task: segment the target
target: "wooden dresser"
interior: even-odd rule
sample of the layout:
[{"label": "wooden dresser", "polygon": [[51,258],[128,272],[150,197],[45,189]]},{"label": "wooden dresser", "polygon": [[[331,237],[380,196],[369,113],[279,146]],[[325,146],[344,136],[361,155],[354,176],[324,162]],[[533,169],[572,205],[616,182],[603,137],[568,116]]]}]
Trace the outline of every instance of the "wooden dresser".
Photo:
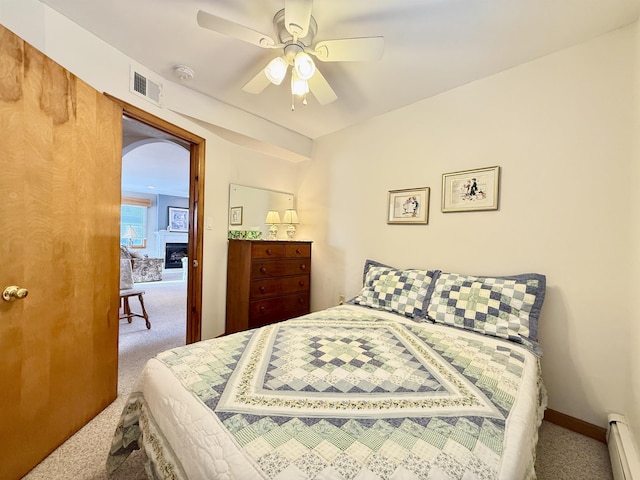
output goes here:
[{"label": "wooden dresser", "polygon": [[301,241],[237,240],[230,238],[228,249],[226,319],[226,334],[258,327],[309,313],[310,303],[311,241]]}]

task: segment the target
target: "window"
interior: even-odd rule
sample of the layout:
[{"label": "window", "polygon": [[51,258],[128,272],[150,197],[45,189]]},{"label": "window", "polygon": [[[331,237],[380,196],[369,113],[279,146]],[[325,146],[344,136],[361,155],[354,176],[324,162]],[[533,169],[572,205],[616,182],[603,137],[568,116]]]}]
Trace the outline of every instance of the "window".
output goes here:
[{"label": "window", "polygon": [[147,216],[148,209],[151,205],[151,201],[148,199],[128,197],[123,197],[121,206],[120,239],[120,244],[134,248],[146,248]]}]

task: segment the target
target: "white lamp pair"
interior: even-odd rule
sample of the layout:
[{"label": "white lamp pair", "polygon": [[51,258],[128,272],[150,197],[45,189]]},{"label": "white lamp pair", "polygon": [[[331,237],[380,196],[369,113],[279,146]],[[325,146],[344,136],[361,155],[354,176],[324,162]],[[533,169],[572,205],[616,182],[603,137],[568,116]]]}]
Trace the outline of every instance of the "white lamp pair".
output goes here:
[{"label": "white lamp pair", "polygon": [[274,210],[269,210],[265,219],[265,223],[269,225],[269,231],[268,240],[277,240],[278,224],[289,224],[286,231],[288,240],[294,240],[296,229],[295,225],[300,223],[295,209],[287,209],[284,213],[284,215],[281,222],[279,213]]}]

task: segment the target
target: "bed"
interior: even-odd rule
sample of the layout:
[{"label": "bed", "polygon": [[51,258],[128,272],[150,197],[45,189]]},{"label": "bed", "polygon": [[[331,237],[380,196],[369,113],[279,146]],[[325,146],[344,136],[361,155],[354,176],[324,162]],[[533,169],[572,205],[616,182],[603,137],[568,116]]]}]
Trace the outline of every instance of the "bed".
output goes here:
[{"label": "bed", "polygon": [[363,271],[363,290],[348,303],[287,321],[162,352],[146,364],[121,416],[106,463],[112,473],[134,449],[144,448],[148,458],[147,474],[153,479],[248,479],[442,480],[535,479],[534,464],[538,430],[547,401],[541,378],[537,326],[545,290],[545,276],[537,274],[496,277],[467,276],[435,270],[399,269],[368,260]]}]

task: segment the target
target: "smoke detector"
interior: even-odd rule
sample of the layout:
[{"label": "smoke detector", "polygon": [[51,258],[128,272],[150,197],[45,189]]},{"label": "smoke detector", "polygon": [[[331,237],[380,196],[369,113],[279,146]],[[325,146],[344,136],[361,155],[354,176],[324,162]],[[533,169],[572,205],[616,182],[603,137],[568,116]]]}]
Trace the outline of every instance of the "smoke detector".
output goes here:
[{"label": "smoke detector", "polygon": [[194,76],[194,71],[190,67],[183,65],[176,65],[172,68],[174,73],[180,80],[185,81],[191,80]]}]

